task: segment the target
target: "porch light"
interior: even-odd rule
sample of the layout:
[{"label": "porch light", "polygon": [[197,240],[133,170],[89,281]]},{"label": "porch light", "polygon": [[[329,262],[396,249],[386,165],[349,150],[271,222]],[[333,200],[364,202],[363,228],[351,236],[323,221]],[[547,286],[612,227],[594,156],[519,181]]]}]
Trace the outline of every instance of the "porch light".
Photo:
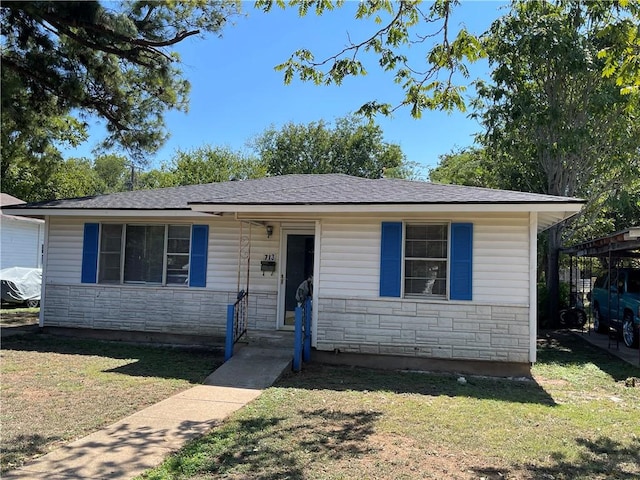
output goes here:
[{"label": "porch light", "polygon": [[272,236],[273,232],[273,226],[271,225],[266,225],[266,228],[267,238],[270,238]]}]

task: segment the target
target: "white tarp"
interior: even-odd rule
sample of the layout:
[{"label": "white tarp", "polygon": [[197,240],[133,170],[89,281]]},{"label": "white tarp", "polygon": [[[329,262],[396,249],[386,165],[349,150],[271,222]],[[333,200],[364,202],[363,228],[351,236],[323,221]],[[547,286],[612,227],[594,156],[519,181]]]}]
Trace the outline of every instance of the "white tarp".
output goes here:
[{"label": "white tarp", "polygon": [[42,269],[38,268],[12,267],[0,270],[1,297],[3,302],[14,303],[21,303],[30,300],[40,300],[42,277]]}]

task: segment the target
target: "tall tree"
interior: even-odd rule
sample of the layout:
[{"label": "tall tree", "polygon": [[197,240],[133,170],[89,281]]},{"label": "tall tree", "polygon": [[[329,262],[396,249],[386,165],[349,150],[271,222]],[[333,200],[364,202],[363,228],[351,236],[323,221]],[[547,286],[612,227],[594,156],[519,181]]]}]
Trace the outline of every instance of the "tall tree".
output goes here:
[{"label": "tall tree", "polygon": [[72,198],[97,195],[103,192],[104,185],[90,160],[83,158],[70,158],[59,164],[47,183],[47,188],[41,193],[42,197],[38,200]]},{"label": "tall tree", "polygon": [[233,151],[226,147],[215,147],[208,145],[187,151],[177,150],[171,163],[171,170],[175,178],[176,185],[184,185],[219,182],[264,177],[266,172],[264,166],[256,157]]},{"label": "tall tree", "polygon": [[216,147],[209,145],[191,149],[192,150],[177,150],[170,161],[162,164],[160,168],[141,173],[137,178],[135,188],[142,189],[167,187],[171,186],[200,184],[262,177],[266,175],[266,168],[263,162],[253,156],[234,151],[226,147]]},{"label": "tall tree", "polygon": [[484,149],[476,147],[457,150],[446,154],[440,155],[438,166],[429,171],[429,177],[430,181],[439,183],[483,187],[490,187],[495,186],[496,182],[494,176],[494,172],[491,168],[489,160]]},{"label": "tall tree", "polygon": [[337,119],[334,126],[323,121],[313,122],[306,125],[289,123],[278,130],[272,128],[267,130],[255,140],[254,145],[257,152],[265,163],[269,175],[280,175],[296,173],[341,173],[368,178],[379,178],[383,176],[412,176],[412,165],[406,162],[405,156],[398,145],[384,142],[381,128],[371,121],[366,121],[361,118],[351,116]]},{"label": "tall tree", "polygon": [[109,193],[127,190],[131,187],[131,177],[130,170],[133,166],[126,157],[114,154],[104,154],[96,157],[92,164],[92,168],[100,181],[100,193]]},{"label": "tall tree", "polygon": [[[597,55],[601,48],[602,32],[607,20],[598,21],[590,15],[586,2],[568,0],[555,2],[514,1],[510,13],[494,22],[484,40],[490,63],[494,67],[490,83],[479,83],[480,115],[486,129],[483,139],[487,152],[494,162],[497,178],[509,188],[519,187],[526,190],[562,196],[599,195],[607,186],[593,187],[604,171],[623,173],[639,153],[640,127],[635,117],[638,111],[637,95],[622,95],[616,82],[602,76],[603,63]],[[558,262],[564,223],[548,229],[548,262],[546,270],[551,319],[557,312],[559,286]],[[608,175],[609,181],[621,181],[622,177],[612,178]]]},{"label": "tall tree", "polygon": [[41,102],[37,111],[28,107],[30,95],[17,76],[3,65],[1,70],[2,80],[0,117],[1,115],[0,142],[0,177],[2,181],[2,191],[25,200],[41,199],[38,192],[46,187],[47,180],[62,161],[62,156],[56,146],[76,146],[87,138],[80,124],[74,117],[59,111],[53,99]]},{"label": "tall tree", "polygon": [[[103,3],[96,1],[70,2],[45,1],[33,2],[5,1],[0,4],[0,25],[2,32],[2,111],[10,104],[10,115],[2,117],[2,136],[15,136],[18,132],[28,135],[32,132],[17,130],[23,124],[31,124],[30,117],[37,116],[46,119],[66,114],[95,115],[106,121],[108,136],[105,143],[109,148],[118,145],[126,150],[135,161],[142,161],[144,153],[156,151],[168,137],[162,117],[167,109],[186,110],[189,85],[178,66],[179,56],[170,48],[186,38],[206,32],[219,33],[227,18],[239,12],[239,2],[222,0],[181,2],[143,1]],[[72,127],[82,132],[83,124],[78,122]]]}]

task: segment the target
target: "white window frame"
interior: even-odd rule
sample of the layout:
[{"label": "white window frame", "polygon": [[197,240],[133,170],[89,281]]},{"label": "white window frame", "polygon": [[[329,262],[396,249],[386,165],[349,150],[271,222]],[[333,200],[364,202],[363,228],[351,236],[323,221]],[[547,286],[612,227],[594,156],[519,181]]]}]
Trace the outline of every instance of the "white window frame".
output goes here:
[{"label": "white window frame", "polygon": [[[450,296],[450,275],[451,253],[451,221],[422,221],[416,220],[403,221],[402,252],[401,273],[402,275],[401,280],[402,298],[410,299],[439,300],[448,301]],[[436,226],[443,226],[447,228],[446,251],[446,257],[444,260],[446,265],[445,295],[406,293],[406,272],[405,270],[407,258],[406,254],[407,232],[407,226],[419,226],[417,225]],[[434,258],[433,261],[443,261],[443,259]],[[422,259],[429,261],[429,258]]]},{"label": "white window frame", "polygon": [[[99,231],[98,260],[97,283],[103,285],[136,285],[182,287],[187,287],[190,281],[191,269],[190,263],[192,246],[191,231],[192,224],[172,222],[170,223],[147,223],[107,222],[101,222]],[[162,282],[128,281],[124,281],[124,272],[126,252],[127,231],[129,226],[137,226],[141,227],[160,226],[164,227],[164,232],[162,262]],[[187,273],[187,277],[184,283],[167,283],[167,256],[170,254],[177,254],[184,255],[180,252],[168,252],[168,235],[170,226],[189,227],[189,252],[185,254],[189,262],[189,268]],[[103,225],[122,225],[120,257],[120,272],[119,281],[113,283],[100,281],[100,261],[102,254]]]}]

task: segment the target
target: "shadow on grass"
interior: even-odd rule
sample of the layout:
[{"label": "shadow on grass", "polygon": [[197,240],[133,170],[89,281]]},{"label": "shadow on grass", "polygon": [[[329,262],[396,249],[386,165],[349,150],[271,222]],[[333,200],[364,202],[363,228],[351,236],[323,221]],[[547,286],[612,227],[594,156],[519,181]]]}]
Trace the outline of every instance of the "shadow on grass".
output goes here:
[{"label": "shadow on grass", "polygon": [[[25,469],[13,471],[6,467],[4,475],[17,479],[30,479],[29,469],[33,467],[37,471],[46,471],[49,476],[57,478],[84,479],[127,478],[141,473],[157,464],[159,451],[163,452],[171,448],[172,442],[180,445],[202,435],[219,425],[217,421],[184,421],[173,427],[162,428],[138,422],[129,422],[125,419],[106,428],[104,435],[83,438],[70,445],[61,447],[53,458],[42,457],[34,459],[35,466],[28,461]],[[24,453],[28,456],[44,453],[43,448],[52,440],[58,438],[47,439],[34,435],[33,442],[40,442],[32,449],[25,443]],[[24,454],[21,458],[16,450],[14,465],[7,463],[9,467],[18,466],[24,462]],[[132,450],[136,452],[135,456],[127,457]]]},{"label": "shadow on grass", "polygon": [[562,480],[568,480],[578,478],[597,478],[638,479],[640,471],[638,456],[640,449],[640,438],[634,438],[629,446],[625,446],[618,442],[607,437],[600,437],[595,440],[580,438],[574,440],[577,446],[582,448],[579,459],[570,461],[560,454],[552,455],[551,465],[542,466],[524,465],[504,469],[484,468],[471,468],[475,473],[484,478],[494,480],[523,476],[527,478],[534,478]]},{"label": "shadow on grass", "polygon": [[374,425],[381,413],[361,410],[347,413],[318,409],[303,412],[303,421],[297,419],[294,425],[286,417],[270,416],[259,416],[238,419],[222,425],[195,442],[190,443],[178,453],[168,459],[159,469],[146,474],[145,479],[222,476],[230,476],[234,478],[300,479],[308,477],[307,467],[311,462],[338,461],[372,453],[368,439],[374,432]]},{"label": "shadow on grass", "polygon": [[616,381],[621,381],[631,376],[640,376],[640,369],[622,360],[603,348],[591,344],[578,336],[566,331],[544,331],[538,337],[538,364],[554,364],[567,367],[575,366],[580,367],[589,364],[593,364]]},{"label": "shadow on grass", "polygon": [[465,377],[466,383],[462,384],[458,382],[459,376],[447,374],[374,370],[364,368],[310,364],[299,373],[287,375],[277,382],[276,387],[312,389],[323,389],[341,391],[351,390],[358,391],[384,391],[393,393],[456,397],[461,396],[482,399],[491,399],[511,402],[540,404],[548,406],[556,406],[553,398],[533,380],[518,380],[484,377]]},{"label": "shadow on grass", "polygon": [[60,440],[59,436],[52,436],[46,437],[39,434],[20,434],[11,438],[6,447],[1,450],[1,460],[0,471],[3,472],[22,464],[26,458],[45,454],[48,446],[53,442]]},{"label": "shadow on grass", "polygon": [[[467,376],[465,385],[458,383],[458,376],[445,374],[389,371],[352,367],[311,364],[305,366],[300,373],[285,376],[276,385],[280,387],[315,389],[369,391],[381,391],[438,396],[465,396],[480,399],[490,399],[521,403],[533,403],[550,406],[554,406],[555,402],[550,394],[534,380],[519,380],[496,378]],[[538,341],[538,365],[555,364],[562,366],[583,366],[587,364],[594,364],[612,377],[616,382],[638,374],[639,369],[567,332],[548,331],[542,334]]]},{"label": "shadow on grass", "polygon": [[186,380],[192,383],[200,383],[213,371],[222,364],[223,359],[218,350],[211,351],[174,347],[144,345],[56,336],[34,333],[5,338],[2,342],[2,350],[28,351],[71,355],[94,356],[127,360],[131,360],[127,364],[104,371],[131,376],[144,377],[153,377]]}]

